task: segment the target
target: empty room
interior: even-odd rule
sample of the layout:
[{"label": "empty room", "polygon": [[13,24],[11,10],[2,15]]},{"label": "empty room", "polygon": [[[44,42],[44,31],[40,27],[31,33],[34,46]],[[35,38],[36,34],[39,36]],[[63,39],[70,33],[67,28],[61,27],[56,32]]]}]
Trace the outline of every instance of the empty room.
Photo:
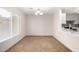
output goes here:
[{"label": "empty room", "polygon": [[78,47],[79,43],[79,8],[77,7],[1,7],[0,10],[0,52],[78,52],[79,50],[79,45]]}]

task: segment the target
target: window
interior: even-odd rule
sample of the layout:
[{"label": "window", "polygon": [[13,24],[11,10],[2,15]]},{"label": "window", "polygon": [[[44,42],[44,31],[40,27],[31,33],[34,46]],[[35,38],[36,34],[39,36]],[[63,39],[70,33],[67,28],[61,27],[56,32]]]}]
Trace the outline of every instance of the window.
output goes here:
[{"label": "window", "polygon": [[5,39],[9,37],[13,36],[20,33],[20,21],[19,16],[13,13],[6,10],[2,8],[0,8],[0,39]]}]

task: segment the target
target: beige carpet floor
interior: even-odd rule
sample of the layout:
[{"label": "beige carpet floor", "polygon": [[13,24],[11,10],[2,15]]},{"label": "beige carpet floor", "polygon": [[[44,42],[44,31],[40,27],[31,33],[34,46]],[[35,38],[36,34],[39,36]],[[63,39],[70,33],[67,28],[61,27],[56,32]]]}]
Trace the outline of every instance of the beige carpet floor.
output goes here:
[{"label": "beige carpet floor", "polygon": [[16,44],[7,51],[8,52],[69,52],[71,51],[67,48],[54,38],[50,36],[45,37],[37,36],[39,37],[35,36],[29,36],[24,38]]}]

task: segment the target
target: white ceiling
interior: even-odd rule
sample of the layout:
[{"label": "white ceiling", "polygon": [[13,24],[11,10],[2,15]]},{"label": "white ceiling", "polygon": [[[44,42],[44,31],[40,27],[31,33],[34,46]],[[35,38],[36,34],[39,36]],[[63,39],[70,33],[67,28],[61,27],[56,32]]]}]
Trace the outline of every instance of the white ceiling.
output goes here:
[{"label": "white ceiling", "polygon": [[52,13],[56,12],[56,10],[61,9],[64,11],[62,12],[71,13],[77,13],[79,10],[79,8],[75,7],[20,7],[20,8],[22,11],[23,12],[28,15],[34,15],[34,13],[38,10],[36,9],[40,9],[44,14],[54,14]]},{"label": "white ceiling", "polygon": [[79,7],[67,7],[69,8],[63,7],[62,10],[63,12],[68,13],[79,13]]},{"label": "white ceiling", "polygon": [[39,10],[45,14],[53,14],[56,10],[56,8],[46,7],[33,7],[35,8],[31,7],[21,7],[20,9],[25,13],[31,15],[32,15],[39,9],[41,9]]}]

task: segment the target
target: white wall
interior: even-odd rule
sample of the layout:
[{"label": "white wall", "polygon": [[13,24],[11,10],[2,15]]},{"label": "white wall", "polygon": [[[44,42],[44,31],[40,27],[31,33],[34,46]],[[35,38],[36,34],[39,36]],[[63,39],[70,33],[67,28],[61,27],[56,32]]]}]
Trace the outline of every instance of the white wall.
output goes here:
[{"label": "white wall", "polygon": [[27,15],[26,17],[20,10],[17,9],[19,8],[9,8],[5,7],[7,8],[3,8],[13,13],[18,15],[20,17],[20,21],[21,29],[20,28],[21,32],[18,36],[14,36],[14,37],[3,42],[0,42],[0,51],[5,51],[13,45],[20,40],[25,36],[26,36],[26,29],[25,24],[26,26],[26,21],[27,17],[26,19]]},{"label": "white wall", "polygon": [[53,36],[56,38],[66,46],[73,51],[79,51],[79,45],[78,47],[79,43],[79,34],[75,33],[65,32],[67,31],[62,31],[61,24],[62,20],[61,22],[62,18],[61,20],[62,16],[61,10],[58,10],[54,15],[53,24],[52,22],[53,28]]},{"label": "white wall", "polygon": [[26,32],[27,30],[27,35],[37,35],[35,36],[40,35],[41,37],[41,35],[45,36],[46,35],[52,35],[52,24],[53,18],[52,20],[53,16],[54,15],[45,15],[41,16],[29,15],[27,21],[26,20],[27,26],[26,24],[27,29]]}]

